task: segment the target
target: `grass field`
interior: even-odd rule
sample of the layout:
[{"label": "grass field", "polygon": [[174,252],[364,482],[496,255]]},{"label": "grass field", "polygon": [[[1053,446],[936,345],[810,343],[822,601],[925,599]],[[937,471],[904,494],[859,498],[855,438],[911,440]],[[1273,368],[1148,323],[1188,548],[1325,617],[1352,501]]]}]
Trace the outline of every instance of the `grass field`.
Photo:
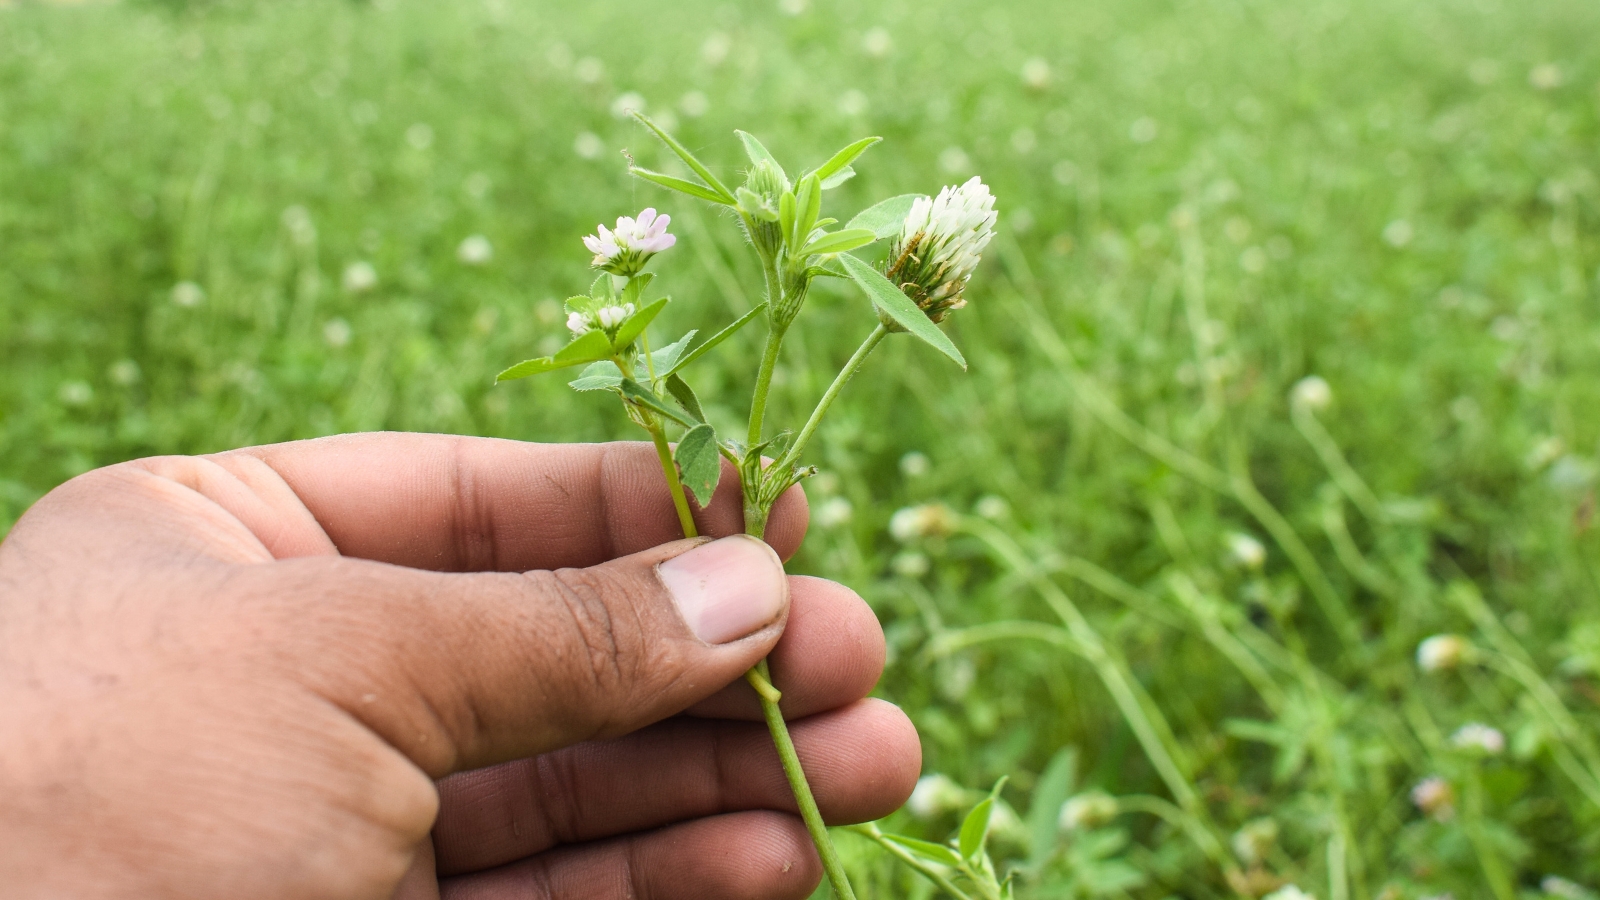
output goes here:
[{"label": "grass field", "polygon": [[[0,530],[52,485],[121,459],[373,429],[448,431],[546,441],[636,438],[609,401],[544,380],[491,387],[496,370],[557,346],[561,298],[587,287],[581,234],[652,203],[675,216],[681,244],[659,264],[676,297],[670,329],[746,311],[761,279],[729,220],[625,176],[622,149],[649,167],[671,167],[657,143],[612,110],[631,91],[730,178],[744,162],[733,128],[749,129],[797,165],[868,133],[886,137],[838,194],[845,208],[982,174],[1002,200],[1002,230],[949,332],[973,362],[968,375],[907,340],[876,358],[824,428],[811,495],[819,520],[798,565],[856,586],[884,619],[892,658],[880,692],[912,713],[935,780],[889,826],[940,841],[998,776],[1011,776],[997,846],[1025,898],[1261,896],[1290,883],[1321,899],[1595,897],[1600,882],[1600,541],[1594,506],[1600,454],[1599,4],[1494,0],[1197,0],[673,3],[282,2],[0,7]],[[773,421],[795,422],[872,323],[858,296],[819,286],[780,369]],[[714,422],[737,423],[758,350],[753,334],[699,377]],[[865,897],[933,897],[933,889],[862,841],[841,836]],[[898,542],[887,527],[895,509],[934,502],[971,517],[954,533]],[[1418,643],[1446,632],[1467,642],[1460,665],[1419,669]]]}]

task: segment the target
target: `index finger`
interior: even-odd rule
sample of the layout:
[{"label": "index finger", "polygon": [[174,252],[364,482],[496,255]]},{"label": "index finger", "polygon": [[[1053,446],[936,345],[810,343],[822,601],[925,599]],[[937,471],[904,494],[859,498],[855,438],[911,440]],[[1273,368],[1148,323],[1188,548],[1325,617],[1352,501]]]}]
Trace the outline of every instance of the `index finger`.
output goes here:
[{"label": "index finger", "polygon": [[[225,466],[246,457],[261,462],[282,478],[343,555],[417,568],[450,572],[510,572],[591,566],[683,537],[658,457],[648,443],[537,444],[495,439],[422,434],[378,433],[349,435],[244,449],[212,457]],[[724,476],[710,505],[694,512],[701,534],[719,538],[742,531],[742,500],[736,471],[724,461]],[[775,506],[765,538],[785,559],[797,551],[809,518],[803,492],[792,488]]]}]

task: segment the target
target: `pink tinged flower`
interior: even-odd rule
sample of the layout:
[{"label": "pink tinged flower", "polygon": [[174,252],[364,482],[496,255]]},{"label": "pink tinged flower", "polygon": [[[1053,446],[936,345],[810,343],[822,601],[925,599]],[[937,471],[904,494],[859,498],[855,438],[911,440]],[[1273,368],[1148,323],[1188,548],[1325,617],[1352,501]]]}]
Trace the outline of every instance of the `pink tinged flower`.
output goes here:
[{"label": "pink tinged flower", "polygon": [[666,232],[672,220],[669,215],[660,215],[654,208],[646,208],[636,218],[620,216],[613,231],[599,225],[596,235],[584,237],[584,244],[594,255],[593,266],[613,273],[629,277],[638,273],[652,256],[675,246],[676,237]]}]

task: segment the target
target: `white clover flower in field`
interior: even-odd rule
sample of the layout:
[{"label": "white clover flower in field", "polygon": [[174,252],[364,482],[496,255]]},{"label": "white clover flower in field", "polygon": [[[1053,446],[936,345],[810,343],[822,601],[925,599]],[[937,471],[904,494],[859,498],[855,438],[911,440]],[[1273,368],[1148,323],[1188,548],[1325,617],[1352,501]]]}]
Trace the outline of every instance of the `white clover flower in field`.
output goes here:
[{"label": "white clover flower in field", "polygon": [[1451,634],[1442,634],[1429,637],[1419,644],[1416,652],[1417,664],[1423,672],[1432,672],[1454,669],[1460,665],[1470,649],[1470,643],[1462,636]]},{"label": "white clover flower in field", "polygon": [[1051,80],[1051,67],[1044,58],[1034,57],[1025,61],[1021,69],[1021,78],[1025,86],[1036,90],[1040,90],[1048,86]]},{"label": "white clover flower in field", "polygon": [[1593,900],[1595,893],[1572,881],[1555,875],[1549,875],[1540,881],[1540,890],[1545,894],[1565,900]]},{"label": "white clover flower in field", "polygon": [[479,266],[484,265],[491,261],[493,257],[493,247],[488,238],[482,235],[472,235],[463,240],[457,249],[457,257],[459,261],[467,265]]},{"label": "white clover flower in field", "polygon": [[619,217],[614,231],[601,224],[596,235],[584,236],[583,243],[594,255],[592,266],[619,276],[630,277],[639,273],[651,257],[674,246],[677,238],[666,232],[672,218],[667,215],[659,215],[654,208],[647,208],[636,217]]},{"label": "white clover flower in field", "polygon": [[205,298],[205,292],[199,285],[191,281],[182,281],[174,286],[171,293],[172,302],[179,307],[191,308],[199,305]]},{"label": "white clover flower in field", "polygon": [[344,269],[341,279],[343,288],[348,293],[357,294],[367,292],[378,285],[378,274],[376,270],[370,263],[363,261],[357,261],[350,264]]},{"label": "white clover flower in field", "polygon": [[345,320],[341,318],[332,318],[324,325],[323,332],[324,340],[330,347],[341,348],[349,344],[353,336],[352,326]]},{"label": "white clover flower in field", "polygon": [[953,510],[941,503],[935,503],[899,509],[891,518],[889,528],[891,535],[900,543],[909,543],[920,538],[947,536],[954,532],[957,523]]},{"label": "white clover flower in field", "polygon": [[942,322],[949,314],[965,305],[963,292],[993,235],[998,216],[995,207],[995,198],[980,178],[974,177],[959,187],[945,187],[936,198],[920,198],[915,202],[891,250],[886,277],[901,288],[935,323]]},{"label": "white clover flower in field", "polygon": [[1010,504],[1003,498],[992,494],[981,497],[974,506],[974,511],[979,517],[993,521],[1003,520],[1010,515]]},{"label": "white clover flower in field", "polygon": [[832,497],[819,505],[813,515],[813,519],[819,527],[828,530],[838,528],[848,524],[853,518],[853,506],[848,499],[841,497]]},{"label": "white clover flower in field", "polygon": [[1278,823],[1269,817],[1252,820],[1241,827],[1232,837],[1230,843],[1235,854],[1245,866],[1255,866],[1261,863],[1271,851],[1278,841],[1280,831]]},{"label": "white clover flower in field", "polygon": [[1420,811],[1439,822],[1446,822],[1453,818],[1455,813],[1454,802],[1455,798],[1454,791],[1450,784],[1441,777],[1431,776],[1414,786],[1411,792],[1411,799]]},{"label": "white clover flower in field", "polygon": [[570,313],[567,319],[567,325],[576,338],[594,330],[601,330],[613,335],[622,324],[637,311],[633,303],[601,306],[593,311],[575,311]]},{"label": "white clover flower in field", "polygon": [[1315,897],[1293,884],[1289,884],[1267,895],[1263,900],[1315,900]]},{"label": "white clover flower in field", "polygon": [[924,577],[931,569],[931,562],[925,553],[914,551],[905,551],[896,555],[891,561],[891,569],[897,574],[903,577],[914,579]]},{"label": "white clover flower in field", "polygon": [[1291,393],[1291,404],[1314,412],[1326,409],[1331,405],[1333,397],[1330,385],[1321,376],[1311,375],[1302,379],[1295,384]]},{"label": "white clover flower in field", "polygon": [[1070,798],[1063,805],[1058,817],[1058,826],[1061,831],[1072,831],[1097,828],[1107,824],[1114,819],[1118,812],[1117,800],[1110,795],[1100,791],[1089,791]]},{"label": "white clover flower in field", "polygon": [[931,470],[931,462],[925,454],[917,451],[911,451],[901,457],[899,464],[902,474],[911,478],[917,478],[928,474]]},{"label": "white clover flower in field", "polygon": [[906,805],[906,810],[919,819],[932,819],[944,813],[959,809],[967,803],[968,792],[958,784],[943,774],[932,773],[920,777]]},{"label": "white clover flower in field", "polygon": [[1490,726],[1475,722],[1464,725],[1454,733],[1450,741],[1455,747],[1480,752],[1486,755],[1498,755],[1505,751],[1506,739],[1502,732]]},{"label": "white clover flower in field", "polygon": [[1241,532],[1231,532],[1226,538],[1230,555],[1234,562],[1243,567],[1252,570],[1258,570],[1264,565],[1266,558],[1266,548],[1259,540],[1252,536]]}]

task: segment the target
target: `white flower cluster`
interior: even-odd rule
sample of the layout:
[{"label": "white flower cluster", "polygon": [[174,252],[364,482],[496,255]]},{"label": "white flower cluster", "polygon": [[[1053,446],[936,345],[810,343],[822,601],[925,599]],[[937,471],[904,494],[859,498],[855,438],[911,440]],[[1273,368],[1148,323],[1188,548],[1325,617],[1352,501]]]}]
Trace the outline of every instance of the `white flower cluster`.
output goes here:
[{"label": "white flower cluster", "polygon": [[1475,722],[1464,725],[1454,733],[1450,742],[1458,748],[1480,752],[1487,755],[1498,755],[1505,751],[1506,741],[1504,734],[1499,730],[1490,726]]},{"label": "white flower cluster", "polygon": [[674,246],[677,238],[666,232],[672,218],[667,215],[659,215],[654,208],[647,208],[636,217],[619,217],[614,231],[603,224],[599,225],[597,234],[583,237],[584,244],[594,255],[592,266],[625,277],[636,275],[651,257]]},{"label": "white flower cluster", "polygon": [[891,517],[889,528],[891,535],[900,543],[909,543],[920,538],[948,536],[955,531],[957,524],[956,514],[942,502],[900,509]]},{"label": "white flower cluster", "polygon": [[1289,884],[1267,895],[1263,900],[1315,900],[1315,897],[1293,884]]},{"label": "white flower cluster", "polygon": [[939,322],[952,311],[965,306],[963,292],[993,235],[998,216],[993,195],[978,176],[957,187],[945,187],[936,198],[920,198],[913,205],[890,255],[889,279],[901,287],[933,321]]},{"label": "white flower cluster", "polygon": [[1431,672],[1454,669],[1461,664],[1469,651],[1470,645],[1466,639],[1461,636],[1453,634],[1439,634],[1427,638],[1418,645],[1416,655],[1419,668],[1425,672]]},{"label": "white flower cluster", "polygon": [[1411,791],[1411,799],[1420,811],[1439,822],[1446,822],[1453,818],[1455,813],[1454,801],[1455,797],[1454,791],[1450,784],[1441,777],[1431,776],[1416,784]]},{"label": "white flower cluster", "polygon": [[618,305],[606,306],[592,312],[582,312],[576,311],[569,314],[566,325],[576,337],[597,329],[613,334],[636,310],[634,304],[627,303]]}]

